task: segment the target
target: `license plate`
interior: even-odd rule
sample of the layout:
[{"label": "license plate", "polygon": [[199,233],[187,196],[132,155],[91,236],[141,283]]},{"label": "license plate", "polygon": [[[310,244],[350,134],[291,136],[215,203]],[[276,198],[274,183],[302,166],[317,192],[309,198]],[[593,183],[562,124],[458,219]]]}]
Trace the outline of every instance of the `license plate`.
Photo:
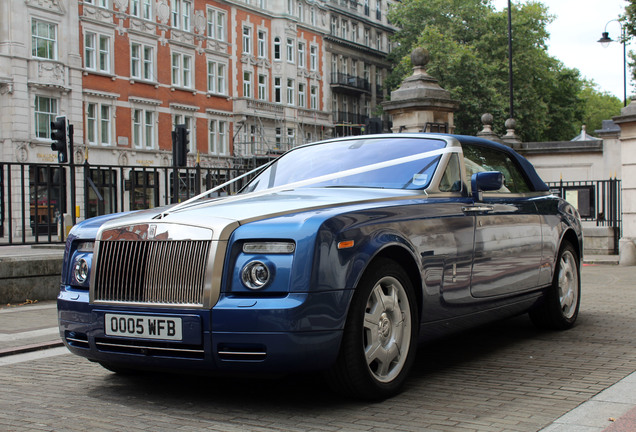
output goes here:
[{"label": "license plate", "polygon": [[182,323],[181,318],[177,317],[155,316],[120,314],[112,314],[106,313],[104,326],[106,335],[110,336],[144,338],[182,341]]}]

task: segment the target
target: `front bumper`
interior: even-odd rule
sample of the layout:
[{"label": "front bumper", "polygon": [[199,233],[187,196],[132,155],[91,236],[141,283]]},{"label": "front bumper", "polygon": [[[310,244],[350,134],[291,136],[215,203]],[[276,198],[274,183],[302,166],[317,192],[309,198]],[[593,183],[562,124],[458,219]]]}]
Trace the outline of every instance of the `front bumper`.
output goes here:
[{"label": "front bumper", "polygon": [[[258,373],[305,372],[325,369],[335,362],[338,353],[351,292],[346,290],[314,293],[291,294],[273,298],[221,297],[212,310],[122,306],[89,304],[88,292],[63,287],[58,298],[58,315],[60,335],[71,352],[94,361],[136,369],[182,372],[193,371],[203,372],[228,371]],[[183,324],[183,338],[178,341],[106,336],[105,329],[105,313],[179,317]]]}]

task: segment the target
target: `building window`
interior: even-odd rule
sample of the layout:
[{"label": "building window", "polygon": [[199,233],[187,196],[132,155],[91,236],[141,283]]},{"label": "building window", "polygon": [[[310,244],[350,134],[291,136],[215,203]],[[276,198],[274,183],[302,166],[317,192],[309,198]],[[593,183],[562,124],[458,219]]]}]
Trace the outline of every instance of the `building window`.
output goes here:
[{"label": "building window", "polygon": [[153,47],[137,43],[131,43],[131,77],[146,80],[153,80],[154,74],[154,51]]},{"label": "building window", "polygon": [[369,46],[370,42],[370,30],[369,28],[365,28],[364,31],[364,38],[363,42],[365,46]]},{"label": "building window", "polygon": [[276,149],[280,149],[281,148],[282,138],[282,134],[281,129],[280,127],[276,127],[275,130],[275,147]]},{"label": "building window", "polygon": [[295,130],[292,128],[287,128],[287,142],[290,147],[293,147],[295,143]]},{"label": "building window", "polygon": [[357,43],[358,41],[358,25],[354,23],[353,25],[352,23],[352,39],[351,37],[352,42]]},{"label": "building window", "polygon": [[289,15],[293,15],[294,11],[294,1],[292,0],[287,0],[287,14]]},{"label": "building window", "polygon": [[252,54],[252,43],[251,28],[249,27],[243,27],[243,39],[242,37],[243,45],[243,53],[246,54]]},{"label": "building window", "polygon": [[376,3],[376,18],[377,20],[381,20],[382,17],[381,12],[381,0],[377,0]]},{"label": "building window", "polygon": [[191,20],[192,6],[191,1],[185,0],[172,0],[172,8],[171,21],[172,27],[186,31],[190,31]]},{"label": "building window", "polygon": [[85,53],[84,60],[86,69],[106,73],[110,73],[110,37],[90,32],[86,32],[84,44]]},{"label": "building window", "polygon": [[298,9],[297,7],[298,13],[298,18],[300,22],[303,22],[304,18],[304,10],[302,2],[301,2],[302,0],[298,2]]},{"label": "building window", "polygon": [[133,117],[132,121],[133,127],[132,135],[134,148],[143,149],[150,149],[154,148],[155,133],[154,132],[154,120],[155,114],[153,111],[140,109],[133,109]]},{"label": "building window", "polygon": [[337,36],[338,21],[338,18],[336,17],[332,17],[331,22],[331,35]]},{"label": "building window", "polygon": [[312,26],[316,26],[316,16],[315,9],[316,8],[312,7],[310,9],[310,23]]},{"label": "building window", "polygon": [[111,145],[111,133],[112,129],[111,125],[112,121],[112,110],[110,105],[107,105],[95,103],[87,103],[86,122],[86,139],[89,144],[94,145]]},{"label": "building window", "polygon": [[172,85],[185,88],[192,88],[193,82],[192,75],[193,71],[192,70],[193,61],[192,56],[179,53],[172,53]]},{"label": "building window", "polygon": [[44,22],[33,18],[32,23],[32,57],[54,60],[57,58],[57,27],[55,24]]},{"label": "building window", "polygon": [[266,9],[267,5],[267,4],[266,0],[258,0],[258,6],[262,9]]},{"label": "building window", "polygon": [[310,91],[310,107],[313,111],[318,109],[318,90],[317,86],[311,86]]},{"label": "building window", "polygon": [[130,0],[130,13],[132,16],[139,17],[141,16],[140,0]]},{"label": "building window", "polygon": [[226,95],[226,66],[225,64],[213,61],[208,61],[208,92],[212,93]]},{"label": "building window", "polygon": [[281,41],[279,37],[275,37],[274,40],[274,60],[281,60]]},{"label": "building window", "polygon": [[298,65],[301,69],[305,67],[305,43],[299,41],[298,46]]},{"label": "building window", "polygon": [[282,103],[282,88],[281,77],[274,77],[274,102],[281,103]]},{"label": "building window", "polygon": [[341,38],[347,40],[348,40],[348,30],[349,24],[348,26],[348,21],[344,20],[342,20],[341,25]]},{"label": "building window", "polygon": [[379,31],[376,35],[376,49],[378,50],[382,50],[382,35]]},{"label": "building window", "polygon": [[143,0],[142,5],[142,18],[146,20],[150,20],[153,18],[152,15],[152,0]]},{"label": "building window", "polygon": [[310,70],[313,71],[317,71],[318,65],[318,47],[316,46],[311,46],[310,49]]},{"label": "building window", "polygon": [[287,38],[287,45],[286,43],[287,51],[287,62],[290,63],[294,63],[294,43],[293,39],[289,38]]},{"label": "building window", "polygon": [[259,29],[257,37],[258,38],[257,45],[258,43],[257,50],[257,56],[260,58],[266,58],[267,54],[266,47],[266,32]]},{"label": "building window", "polygon": [[228,155],[228,147],[227,126],[227,122],[219,120],[211,119],[209,126],[209,153],[216,155]]},{"label": "building window", "polygon": [[341,66],[339,71],[343,74],[346,75],[348,74],[348,59],[345,57],[341,57]]},{"label": "building window", "polygon": [[37,138],[50,139],[51,130],[50,129],[50,123],[55,120],[58,112],[58,100],[53,98],[45,97],[35,95],[35,134]]},{"label": "building window", "polygon": [[294,80],[292,79],[287,79],[287,104],[289,105],[293,105],[295,101],[294,98]]},{"label": "building window", "polygon": [[266,75],[259,74],[258,79],[258,99],[261,100],[267,100],[266,84],[267,80],[266,79]]},{"label": "building window", "polygon": [[252,97],[252,74],[251,72],[245,71],[243,74],[243,97],[250,98]]},{"label": "building window", "polygon": [[216,9],[208,8],[207,13],[207,34],[209,38],[215,39],[221,41],[226,41],[226,33],[225,29],[226,25],[226,16],[225,12]]},{"label": "building window", "polygon": [[298,106],[301,108],[306,108],[306,88],[305,84],[299,82],[298,87]]},{"label": "building window", "polygon": [[363,0],[363,4],[364,14],[367,16],[371,15],[370,14],[369,0]]}]

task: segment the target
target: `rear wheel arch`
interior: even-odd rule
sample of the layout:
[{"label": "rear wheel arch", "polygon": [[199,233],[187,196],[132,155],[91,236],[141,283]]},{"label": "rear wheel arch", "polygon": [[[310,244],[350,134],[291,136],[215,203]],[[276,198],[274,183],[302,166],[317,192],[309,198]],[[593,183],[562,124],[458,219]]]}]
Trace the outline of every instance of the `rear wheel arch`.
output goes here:
[{"label": "rear wheel arch", "polygon": [[573,229],[568,229],[564,234],[557,249],[557,255],[565,242],[569,243],[574,249],[579,260],[582,261],[581,241]]}]

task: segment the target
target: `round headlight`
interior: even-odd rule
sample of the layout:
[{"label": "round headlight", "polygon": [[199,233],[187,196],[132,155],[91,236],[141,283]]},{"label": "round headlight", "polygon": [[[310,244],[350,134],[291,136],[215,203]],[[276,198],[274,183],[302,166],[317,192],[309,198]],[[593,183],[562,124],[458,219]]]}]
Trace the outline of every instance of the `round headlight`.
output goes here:
[{"label": "round headlight", "polygon": [[80,258],[76,263],[74,267],[74,275],[77,282],[83,283],[87,280],[89,271],[89,267],[87,262],[84,258]]},{"label": "round headlight", "polygon": [[252,261],[244,267],[241,273],[241,278],[243,283],[247,288],[255,290],[262,288],[269,282],[271,272],[267,266],[267,265],[259,261]]}]

